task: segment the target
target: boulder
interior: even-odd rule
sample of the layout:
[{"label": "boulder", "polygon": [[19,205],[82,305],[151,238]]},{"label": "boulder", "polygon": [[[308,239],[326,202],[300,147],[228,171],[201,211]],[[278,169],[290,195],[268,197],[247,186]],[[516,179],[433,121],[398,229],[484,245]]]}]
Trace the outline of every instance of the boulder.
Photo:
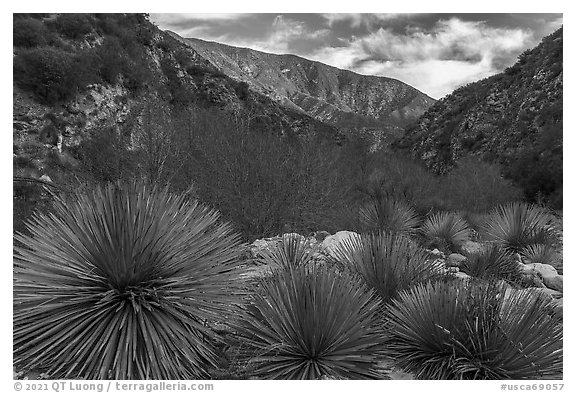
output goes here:
[{"label": "boulder", "polygon": [[539,278],[537,279],[531,279],[533,280],[542,282],[541,286],[545,286],[554,290],[563,291],[563,276],[558,274],[557,270],[552,266],[547,264],[537,263],[530,263],[523,266],[523,274],[526,276],[531,276]]},{"label": "boulder", "polygon": [[525,272],[531,274],[537,274],[544,279],[546,277],[551,277],[556,276],[559,274],[553,266],[547,264],[537,263],[530,263],[525,265]]},{"label": "boulder", "polygon": [[476,242],[470,240],[466,240],[460,244],[460,250],[465,254],[481,253],[486,247],[484,244]]},{"label": "boulder", "polygon": [[45,174],[43,175],[38,179],[45,182],[52,183],[52,182],[51,178],[47,175]]},{"label": "boulder", "polygon": [[359,238],[360,235],[358,233],[350,231],[340,231],[332,235],[328,236],[322,241],[321,246],[321,250],[327,255],[331,256],[335,256],[334,252],[338,245],[345,241],[355,238]]},{"label": "boulder", "polygon": [[454,273],[453,276],[460,279],[466,280],[470,279],[470,276],[463,272],[456,272],[458,273]]},{"label": "boulder", "polygon": [[543,277],[543,281],[545,286],[548,288],[561,292],[563,292],[563,276],[561,275],[558,275],[554,276],[549,276]]},{"label": "boulder", "polygon": [[250,246],[253,259],[261,256],[263,251],[268,251],[272,248],[272,244],[276,244],[280,239],[278,236],[277,238],[273,238],[259,239],[255,240]]},{"label": "boulder", "polygon": [[281,242],[283,238],[295,237],[301,241],[299,242],[305,242],[306,240],[303,236],[297,233],[288,233],[283,235],[270,238],[258,239],[253,242],[250,246],[252,257],[255,258],[261,257],[263,252],[269,252]]},{"label": "boulder", "polygon": [[446,262],[445,262],[447,267],[454,267],[458,268],[462,265],[461,264],[465,262],[467,258],[461,254],[453,253],[447,257]]},{"label": "boulder", "polygon": [[436,248],[430,251],[429,251],[431,255],[433,255],[439,258],[445,258],[445,254],[441,251]]}]

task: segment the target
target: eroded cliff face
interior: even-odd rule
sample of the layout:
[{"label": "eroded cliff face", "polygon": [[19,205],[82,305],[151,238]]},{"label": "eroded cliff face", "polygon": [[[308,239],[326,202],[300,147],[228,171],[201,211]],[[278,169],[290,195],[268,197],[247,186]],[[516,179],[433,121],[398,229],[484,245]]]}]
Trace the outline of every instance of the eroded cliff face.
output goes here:
[{"label": "eroded cliff face", "polygon": [[529,199],[536,200],[541,197],[561,198],[562,184],[563,65],[562,61],[563,39],[561,28],[544,39],[537,47],[522,54],[516,64],[501,73],[458,89],[435,104],[412,126],[407,128],[405,136],[395,145],[410,152],[412,156],[423,160],[427,166],[439,173],[444,173],[454,166],[460,158],[475,156],[487,161],[501,164],[505,175],[523,186]]},{"label": "eroded cliff face", "polygon": [[338,127],[347,131],[373,129],[388,130],[398,129],[417,119],[435,100],[412,87],[394,79],[361,75],[292,55],[275,55],[244,48],[239,48],[197,39],[182,39],[174,33],[170,32],[172,36],[186,43],[224,73],[236,79],[247,82],[252,88],[263,93],[286,106],[297,109],[321,121]]}]

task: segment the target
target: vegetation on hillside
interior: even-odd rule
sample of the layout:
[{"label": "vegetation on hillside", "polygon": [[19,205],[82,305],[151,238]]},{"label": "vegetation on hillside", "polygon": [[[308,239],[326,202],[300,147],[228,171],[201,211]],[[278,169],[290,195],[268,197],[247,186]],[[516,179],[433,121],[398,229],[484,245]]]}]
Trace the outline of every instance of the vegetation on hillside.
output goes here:
[{"label": "vegetation on hillside", "polygon": [[407,128],[405,137],[397,143],[397,147],[411,151],[413,156],[423,159],[427,166],[437,173],[444,173],[454,166],[460,158],[476,156],[485,161],[502,165],[503,174],[521,188],[527,201],[539,203],[544,202],[557,209],[562,209],[562,195],[563,65],[563,29],[561,28],[541,41],[536,48],[527,51],[520,55],[517,62],[502,73],[461,87],[433,105],[415,124]]}]

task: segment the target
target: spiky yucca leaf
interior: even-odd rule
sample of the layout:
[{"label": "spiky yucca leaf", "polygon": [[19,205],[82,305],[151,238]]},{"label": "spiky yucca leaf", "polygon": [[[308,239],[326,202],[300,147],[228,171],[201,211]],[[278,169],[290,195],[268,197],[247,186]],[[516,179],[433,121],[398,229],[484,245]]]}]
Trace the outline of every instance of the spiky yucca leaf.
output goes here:
[{"label": "spiky yucca leaf", "polygon": [[367,286],[374,289],[385,303],[394,298],[399,291],[406,289],[419,282],[435,278],[441,275],[441,267],[440,263],[430,258],[427,252],[404,235],[399,234],[379,232],[374,234],[364,234],[346,239],[339,244],[334,251],[335,262],[342,268],[360,276]]},{"label": "spiky yucca leaf", "polygon": [[495,241],[508,250],[512,252],[519,252],[524,248],[533,244],[547,244],[551,246],[555,245],[558,241],[557,236],[554,230],[554,217],[544,208],[534,205],[518,202],[508,204],[499,206],[492,211],[481,225],[480,231],[487,239]]},{"label": "spiky yucca leaf", "polygon": [[420,221],[417,213],[413,208],[401,201],[383,197],[371,202],[359,210],[359,220],[363,231],[372,232],[381,231],[396,232],[408,234],[412,234],[416,232]]},{"label": "spiky yucca leaf", "polygon": [[458,215],[451,212],[436,212],[426,219],[420,230],[424,238],[427,245],[431,247],[447,249],[451,251],[455,251],[459,245],[470,238],[471,230],[467,222]]},{"label": "spiky yucca leaf", "polygon": [[480,252],[469,255],[466,261],[461,264],[460,270],[470,276],[482,279],[504,279],[513,282],[517,282],[521,280],[521,271],[515,258],[507,251],[497,245],[492,245]]},{"label": "spiky yucca leaf", "polygon": [[323,376],[340,379],[369,379],[379,377],[374,370],[375,362],[381,352],[382,335],[375,312],[381,305],[374,293],[353,277],[341,274],[324,266],[310,264],[280,270],[274,275],[261,281],[261,288],[253,297],[242,332],[250,354],[255,376],[266,379],[319,379]]},{"label": "spiky yucca leaf", "polygon": [[306,240],[299,236],[294,234],[283,234],[281,241],[269,249],[261,251],[262,258],[269,266],[279,266],[283,268],[295,267],[309,263],[312,259],[312,254],[310,251],[309,245]]},{"label": "spiky yucca leaf", "polygon": [[396,364],[405,370],[414,373],[418,379],[538,379],[555,376],[562,372],[562,328],[559,317],[546,313],[549,303],[545,296],[530,292],[507,290],[501,285],[458,280],[454,282],[438,282],[421,285],[402,293],[388,307],[389,322],[387,345],[389,355],[396,359]]},{"label": "spiky yucca leaf", "polygon": [[205,366],[214,363],[215,354],[211,343],[217,337],[205,324],[206,320],[223,320],[230,312],[230,305],[238,300],[235,269],[239,238],[227,224],[220,222],[218,213],[163,190],[135,183],[103,187],[66,199],[57,199],[53,214],[36,216],[28,225],[31,236],[14,236],[22,245],[14,248],[14,352],[15,366],[23,368],[45,368],[52,377],[99,379],[181,379],[206,377]]}]

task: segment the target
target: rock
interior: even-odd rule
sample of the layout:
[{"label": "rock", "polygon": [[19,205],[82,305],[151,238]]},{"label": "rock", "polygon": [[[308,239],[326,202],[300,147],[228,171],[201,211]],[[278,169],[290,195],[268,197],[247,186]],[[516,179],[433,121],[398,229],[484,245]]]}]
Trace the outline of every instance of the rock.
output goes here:
[{"label": "rock", "polygon": [[454,273],[453,276],[460,279],[466,280],[470,279],[470,276],[463,272],[456,272],[458,273]]},{"label": "rock", "polygon": [[262,251],[265,250],[269,250],[270,248],[270,239],[257,239],[252,243],[250,247],[251,249],[252,257],[256,257],[260,256]]},{"label": "rock", "polygon": [[335,250],[341,242],[350,240],[354,238],[359,238],[359,234],[355,232],[349,231],[340,231],[332,235],[328,236],[322,241],[321,246],[321,250],[326,254],[330,256],[335,256]]},{"label": "rock", "polygon": [[447,267],[460,267],[462,263],[466,261],[466,257],[460,254],[455,253],[451,253],[447,258],[445,263]]},{"label": "rock", "polygon": [[561,292],[563,292],[563,276],[561,275],[558,275],[554,276],[549,276],[543,277],[543,281],[545,286],[548,288]]},{"label": "rock", "polygon": [[460,244],[460,248],[463,253],[466,254],[480,253],[481,252],[486,248],[486,246],[480,243],[469,240],[467,240]]},{"label": "rock", "polygon": [[271,250],[275,247],[281,242],[283,238],[295,237],[301,241],[299,242],[305,242],[306,240],[303,236],[297,233],[288,233],[283,235],[270,238],[258,239],[253,242],[250,246],[251,252],[253,258],[257,258],[261,257],[263,252],[267,252]]},{"label": "rock", "polygon": [[444,259],[446,257],[444,253],[436,248],[428,252],[430,253],[430,254],[438,258]]},{"label": "rock", "polygon": [[38,179],[49,183],[52,183],[52,181],[50,177],[47,175],[45,174],[43,175]]},{"label": "rock", "polygon": [[554,267],[550,265],[539,263],[531,263],[525,265],[524,272],[528,274],[536,274],[543,278],[547,277],[551,277],[556,276],[559,274]]}]

